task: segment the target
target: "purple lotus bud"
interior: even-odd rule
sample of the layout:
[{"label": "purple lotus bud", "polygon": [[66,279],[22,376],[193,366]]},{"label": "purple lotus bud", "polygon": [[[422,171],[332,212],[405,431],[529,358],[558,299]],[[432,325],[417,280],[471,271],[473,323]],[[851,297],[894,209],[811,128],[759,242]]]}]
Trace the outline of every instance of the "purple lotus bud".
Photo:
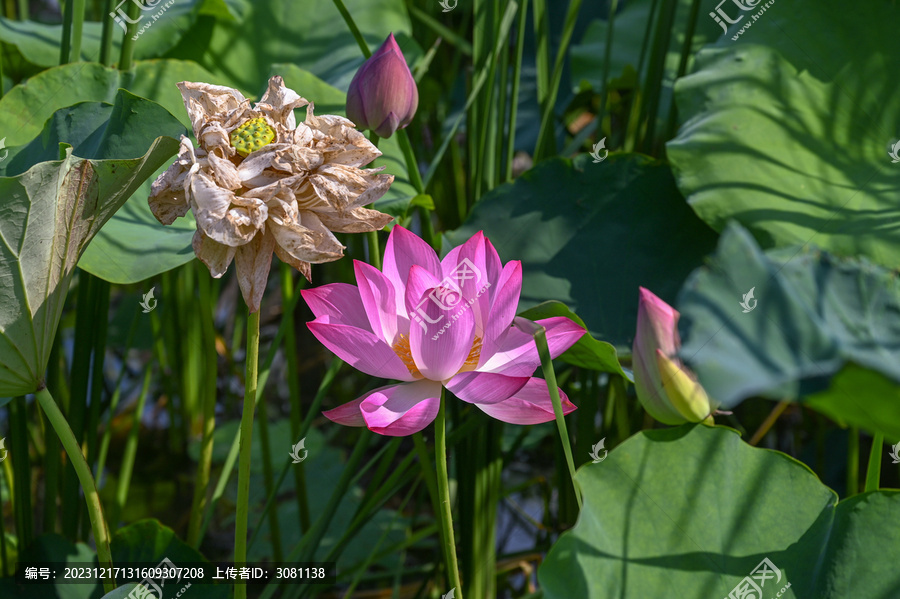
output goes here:
[{"label": "purple lotus bud", "polygon": [[379,136],[385,138],[390,137],[397,129],[406,127],[415,114],[418,103],[418,93],[416,84],[393,34],[390,34],[380,48],[367,60],[361,66],[350,83],[346,105],[346,114],[359,128],[372,130]]}]

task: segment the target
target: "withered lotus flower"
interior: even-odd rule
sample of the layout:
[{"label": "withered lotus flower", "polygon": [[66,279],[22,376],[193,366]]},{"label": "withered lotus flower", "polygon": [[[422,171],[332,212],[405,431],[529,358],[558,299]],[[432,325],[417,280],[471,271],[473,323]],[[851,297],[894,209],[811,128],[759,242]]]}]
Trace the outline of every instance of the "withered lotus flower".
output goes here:
[{"label": "withered lotus flower", "polygon": [[[311,263],[330,262],[343,256],[344,247],[331,232],[356,233],[382,229],[393,217],[364,207],[384,195],[393,181],[393,175],[379,174],[382,169],[361,169],[382,154],[348,119],[334,115],[314,116],[314,105],[285,86],[280,76],[271,77],[266,93],[254,107],[236,89],[197,82],[178,83],[199,147],[182,135],[179,158],[153,183],[149,204],[158,221],[167,226],[191,210],[198,224],[192,243],[195,253],[215,278],[221,277],[234,258],[242,294],[252,313],[258,310],[269,273],[272,252],[311,279]],[[297,124],[293,109],[307,106],[306,120]]]}]

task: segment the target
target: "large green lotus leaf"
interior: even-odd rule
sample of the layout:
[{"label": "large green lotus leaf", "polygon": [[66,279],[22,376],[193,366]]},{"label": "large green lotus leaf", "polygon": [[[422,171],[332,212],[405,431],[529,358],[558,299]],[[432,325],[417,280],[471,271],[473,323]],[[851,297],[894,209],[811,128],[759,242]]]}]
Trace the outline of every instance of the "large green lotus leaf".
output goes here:
[{"label": "large green lotus leaf", "polygon": [[[682,315],[680,324],[683,340],[681,355],[694,370],[710,396],[728,408],[753,395],[798,400],[810,397],[812,406],[837,419],[900,440],[900,283],[896,273],[865,260],[839,259],[824,252],[788,248],[763,253],[746,230],[734,224],[723,233],[718,249],[708,265],[691,274],[676,304]],[[753,310],[745,313],[740,303],[752,287],[754,296],[744,304]]]},{"label": "large green lotus leaf", "polygon": [[[291,62],[344,90],[363,59],[359,47],[332,0],[271,0],[266,2],[253,2],[251,10],[242,25],[222,20],[200,19],[167,56],[195,60],[204,67],[244,89],[264,89],[266,76],[272,64]],[[389,34],[411,34],[411,27],[404,0],[346,0],[345,5],[372,50],[378,47]],[[205,40],[199,45],[196,40]]]},{"label": "large green lotus leaf", "polygon": [[[409,179],[405,161],[396,136],[379,140],[379,149],[384,155],[372,163],[374,167],[386,166],[385,172],[395,175],[395,180],[386,194],[375,203],[375,208],[396,217],[402,218],[406,215],[412,201],[417,194]],[[335,114],[346,117],[346,94],[340,90],[323,81],[308,71],[291,64],[274,64],[270,75],[282,75],[286,85],[315,104],[315,114]],[[305,107],[298,110],[298,116],[305,115]]]},{"label": "large green lotus leaf", "polygon": [[[180,128],[180,124],[158,105],[122,90],[107,118],[94,121],[95,131],[89,139],[80,143],[89,159],[77,157],[69,145],[58,145],[57,156],[63,150],[63,158],[36,164],[25,172],[14,176],[0,176],[0,242],[0,316],[0,396],[20,395],[36,391],[40,386],[73,270],[84,249],[101,227],[143,182],[176,152],[177,140],[159,135]],[[49,121],[45,132],[49,143],[65,138],[66,122],[82,133],[79,123],[90,118],[90,112],[105,110],[101,105],[83,104],[62,110]],[[41,139],[34,144],[11,151],[8,158],[13,167],[21,155],[40,156],[41,151],[49,151],[49,146],[41,147]]]},{"label": "large green lotus leaf", "polygon": [[546,599],[623,599],[657,597],[761,597],[757,595],[730,594],[767,558],[773,567],[753,580],[762,583],[762,598],[773,599],[785,586],[781,599],[887,599],[900,596],[900,544],[885,541],[884,531],[892,529],[900,516],[900,493],[892,491],[869,492],[838,503],[837,494],[820,482],[806,466],[783,453],[747,446],[732,429],[690,425],[675,428],[643,431],[616,447],[602,463],[583,465],[575,475],[584,495],[584,506],[574,529],[561,535],[537,573]]},{"label": "large green lotus leaf", "polygon": [[583,319],[592,335],[622,349],[629,348],[635,332],[639,286],[648,287],[667,301],[673,300],[685,277],[714,246],[716,235],[690,211],[676,188],[668,166],[639,155],[619,153],[596,165],[585,154],[572,161],[560,158],[544,161],[510,184],[501,185],[484,196],[461,227],[447,235],[452,247],[460,244],[481,229],[498,250],[502,260],[522,260],[523,284],[519,308],[525,310],[549,299],[563,302]]},{"label": "large green lotus leaf", "polygon": [[897,200],[900,182],[887,151],[900,133],[900,77],[887,75],[900,72],[900,55],[896,51],[896,23],[900,22],[900,6],[884,0],[855,4],[852,11],[840,0],[800,0],[772,5],[736,42],[724,37],[719,46],[700,52],[697,72],[678,81],[676,91],[679,113],[685,122],[667,148],[679,186],[698,215],[718,231],[732,218],[742,223],[766,247],[811,243],[840,255],[865,255],[878,263],[895,269],[900,263],[900,204]]},{"label": "large green lotus leaf", "polygon": [[[134,59],[158,58],[176,45],[196,19],[198,0],[178,0],[161,13],[166,2],[161,0],[157,3],[144,1],[145,5],[156,4],[143,11],[137,24],[138,30],[145,28],[134,43]],[[0,41],[15,47],[25,60],[33,65],[43,68],[59,65],[62,25],[42,23],[30,20],[20,21],[0,17]],[[70,59],[74,62],[81,61],[94,62],[99,61],[102,23],[87,20],[83,25],[81,55]],[[113,26],[113,60],[118,63],[124,31],[120,26]],[[122,12],[127,11],[130,1],[122,5]]]}]

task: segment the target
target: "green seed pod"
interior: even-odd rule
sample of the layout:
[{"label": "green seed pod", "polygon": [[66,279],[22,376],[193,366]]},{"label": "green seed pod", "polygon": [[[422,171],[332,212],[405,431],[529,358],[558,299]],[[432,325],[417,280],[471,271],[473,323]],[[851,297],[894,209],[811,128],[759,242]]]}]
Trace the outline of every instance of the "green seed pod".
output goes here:
[{"label": "green seed pod", "polygon": [[241,156],[245,157],[252,152],[256,151],[270,143],[275,139],[276,134],[274,129],[268,124],[264,118],[261,117],[247,121],[232,132],[230,136],[231,145],[236,149]]}]

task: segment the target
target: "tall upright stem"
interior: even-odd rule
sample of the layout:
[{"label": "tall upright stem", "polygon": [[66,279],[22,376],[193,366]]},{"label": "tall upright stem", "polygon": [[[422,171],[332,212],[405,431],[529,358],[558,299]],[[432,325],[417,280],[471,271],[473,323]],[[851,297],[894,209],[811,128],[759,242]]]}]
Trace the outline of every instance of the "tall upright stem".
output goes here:
[{"label": "tall upright stem", "polygon": [[[245,387],[243,410],[240,428],[240,444],[238,482],[238,491],[236,511],[234,562],[238,564],[245,563],[247,556],[249,501],[252,437],[254,410],[257,388],[260,318],[259,311],[249,313],[247,321],[247,341]],[[235,586],[234,599],[247,599],[247,586],[239,584]]]},{"label": "tall upright stem", "polygon": [[462,599],[463,595],[461,587],[452,518],[447,460],[445,416],[446,398],[445,391],[442,387],[439,412],[435,420],[435,456],[437,476],[438,493],[440,504],[439,516],[444,557],[446,564],[449,582],[455,590],[455,599]]},{"label": "tall upright stem", "polygon": [[564,453],[575,495],[579,511],[582,509],[582,498],[576,482],[574,461],[572,453],[571,444],[561,404],[561,399],[546,336],[546,330],[542,327],[537,327],[534,333],[534,338],[541,361],[543,374],[548,386],[548,390],[552,401],[556,421]]},{"label": "tall upright stem", "polygon": [[[112,568],[109,533],[103,513],[101,501],[89,466],[75,437],[64,416],[51,395],[47,389],[43,388],[35,394],[40,405],[62,443],[68,457],[73,466],[83,490],[92,527],[96,545],[99,564],[101,568]],[[115,580],[103,579],[104,591],[108,593],[116,588]]]}]

